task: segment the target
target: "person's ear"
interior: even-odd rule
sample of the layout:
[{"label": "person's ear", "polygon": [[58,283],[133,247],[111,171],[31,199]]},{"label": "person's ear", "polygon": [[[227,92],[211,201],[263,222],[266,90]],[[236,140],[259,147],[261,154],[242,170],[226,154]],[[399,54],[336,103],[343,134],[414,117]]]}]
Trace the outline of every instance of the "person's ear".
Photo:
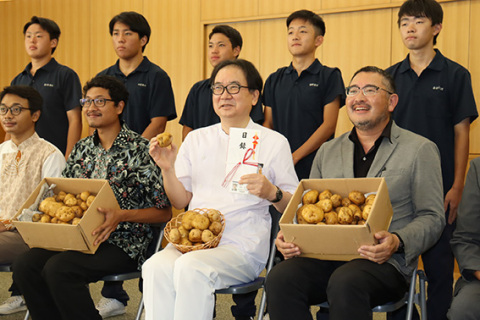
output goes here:
[{"label": "person's ear", "polygon": [[392,94],[389,96],[388,107],[389,112],[393,112],[395,108],[398,103],[399,97],[397,94]]},{"label": "person's ear", "polygon": [[238,47],[233,48],[233,54],[235,58],[236,59],[237,59],[239,55],[241,50],[240,46],[236,46]]},{"label": "person's ear", "polygon": [[323,45],[324,37],[325,36],[319,35],[317,37],[316,35],[315,42],[315,47],[319,47],[322,43]]},{"label": "person's ear", "polygon": [[440,23],[436,24],[433,27],[433,36],[435,36],[439,34],[442,29],[442,24]]},{"label": "person's ear", "polygon": [[38,121],[41,114],[41,111],[39,110],[36,111],[31,114],[32,121],[36,123]]},{"label": "person's ear", "polygon": [[119,101],[115,107],[116,108],[116,112],[119,116],[123,111],[125,106],[125,102],[124,101],[120,101],[120,103]]},{"label": "person's ear", "polygon": [[52,49],[57,47],[58,43],[58,39],[53,39],[51,40],[50,41],[50,48]]}]

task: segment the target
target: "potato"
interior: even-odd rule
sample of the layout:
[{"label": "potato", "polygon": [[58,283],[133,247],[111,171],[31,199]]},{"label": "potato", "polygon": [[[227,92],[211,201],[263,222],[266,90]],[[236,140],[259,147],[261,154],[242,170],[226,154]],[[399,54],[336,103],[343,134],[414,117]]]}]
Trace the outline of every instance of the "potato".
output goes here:
[{"label": "potato", "polygon": [[64,222],[68,222],[72,220],[75,216],[74,210],[70,207],[66,206],[61,206],[57,211],[55,215],[55,217],[59,220]]},{"label": "potato", "polygon": [[374,194],[370,194],[370,195],[366,197],[365,202],[365,204],[369,204],[373,205],[376,195]]},{"label": "potato", "polygon": [[330,199],[333,195],[331,191],[327,189],[325,190],[319,194],[319,200],[328,199]]},{"label": "potato", "polygon": [[344,207],[348,207],[351,203],[352,205],[352,203],[348,197],[346,197],[342,199],[342,204],[340,204]]},{"label": "potato", "polygon": [[62,191],[61,191],[55,196],[55,200],[59,202],[63,202],[64,199],[66,195],[66,192]]},{"label": "potato", "polygon": [[350,208],[352,210],[353,214],[353,218],[355,222],[356,222],[362,219],[362,212],[360,208],[356,205],[354,204],[352,204],[347,207]]},{"label": "potato", "polygon": [[188,240],[190,239],[187,238],[182,238],[179,244],[182,245],[188,246],[192,246],[192,242]]},{"label": "potato", "polygon": [[183,227],[187,230],[191,230],[193,227],[192,223],[195,216],[200,214],[194,211],[188,211],[183,215],[181,223]]},{"label": "potato", "polygon": [[331,199],[322,199],[324,200],[320,200],[315,204],[319,207],[325,212],[329,212],[332,211],[333,207],[333,203]]},{"label": "potato", "polygon": [[50,223],[51,217],[49,215],[45,214],[43,215],[42,216],[40,220],[41,223]]},{"label": "potato", "polygon": [[181,238],[188,238],[188,233],[190,232],[183,227],[184,226],[180,226],[179,225],[178,230],[180,234]]},{"label": "potato", "polygon": [[214,235],[218,235],[221,232],[222,228],[222,224],[220,222],[216,221],[213,221],[209,227],[209,229]]},{"label": "potato", "polygon": [[207,215],[210,221],[211,222],[216,221],[220,222],[221,220],[221,215],[219,211],[214,209],[211,209],[207,211]]},{"label": "potato", "polygon": [[330,199],[332,202],[334,208],[338,207],[342,205],[342,197],[338,194],[334,194]]},{"label": "potato", "polygon": [[371,211],[372,205],[368,204],[369,205],[365,205],[364,210],[363,208],[362,216],[364,220],[367,220]]},{"label": "potato", "polygon": [[335,212],[327,212],[329,213],[325,213],[325,223],[328,225],[338,224],[338,220],[337,213]]},{"label": "potato", "polygon": [[91,195],[90,195],[85,202],[86,202],[87,207],[91,207],[90,206],[95,199],[95,196]]},{"label": "potato", "polygon": [[202,214],[198,214],[196,215],[195,215],[192,221],[192,224],[193,228],[198,229],[203,231],[204,230],[208,228],[210,224],[210,221],[208,217]]},{"label": "potato", "polygon": [[365,202],[365,198],[364,194],[358,191],[351,191],[348,196],[349,200],[354,204],[359,205],[363,204]]},{"label": "potato", "polygon": [[173,137],[170,133],[164,132],[159,134],[156,137],[158,143],[160,147],[168,147],[171,143],[173,139]]},{"label": "potato", "polygon": [[305,205],[305,207],[302,211],[302,215],[305,221],[311,224],[315,224],[323,220],[324,216],[324,213],[322,209],[317,206],[313,204],[307,204],[309,205]]},{"label": "potato", "polygon": [[202,230],[197,229],[194,229],[190,230],[188,239],[192,242],[200,242],[202,238]]},{"label": "potato", "polygon": [[318,196],[319,194],[317,190],[310,190],[303,195],[302,199],[302,203],[305,204],[313,204],[317,202],[318,200]]},{"label": "potato", "polygon": [[339,224],[351,224],[353,220],[353,213],[351,209],[347,207],[342,207],[338,213],[338,220]]},{"label": "potato", "polygon": [[214,239],[215,237],[215,235],[211,231],[207,229],[207,230],[202,231],[202,233],[201,240],[205,243],[206,243]]},{"label": "potato", "polygon": [[181,242],[182,237],[178,229],[176,228],[172,228],[174,229],[171,229],[168,235],[169,235],[169,238],[172,243],[177,244]]},{"label": "potato", "polygon": [[65,205],[61,202],[55,202],[51,201],[47,206],[47,211],[46,213],[51,217],[55,217],[57,210],[61,208],[61,207]]},{"label": "potato", "polygon": [[90,192],[86,191],[82,192],[80,195],[80,199],[83,201],[87,201],[88,197],[90,196]]}]

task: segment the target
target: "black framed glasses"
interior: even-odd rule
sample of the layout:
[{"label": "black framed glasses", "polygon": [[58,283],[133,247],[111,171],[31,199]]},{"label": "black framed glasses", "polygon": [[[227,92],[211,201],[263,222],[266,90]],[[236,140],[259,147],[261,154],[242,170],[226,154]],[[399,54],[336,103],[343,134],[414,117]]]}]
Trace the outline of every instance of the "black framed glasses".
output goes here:
[{"label": "black framed glasses", "polygon": [[355,96],[360,93],[361,90],[365,96],[373,96],[377,94],[379,90],[383,90],[390,94],[394,93],[387,90],[377,86],[373,85],[367,85],[362,88],[359,87],[355,85],[347,87],[346,88],[346,95],[351,97]]},{"label": "black framed glasses", "polygon": [[233,94],[237,94],[240,92],[241,88],[248,88],[247,86],[243,86],[239,84],[235,83],[231,83],[230,85],[224,86],[220,84],[215,84],[211,86],[212,93],[215,95],[221,95],[223,94],[225,90],[230,94],[233,95]]},{"label": "black framed glasses", "polygon": [[91,106],[92,103],[92,101],[95,106],[100,108],[105,106],[106,102],[109,101],[115,101],[111,99],[101,98],[92,99],[88,98],[83,98],[81,99],[80,100],[80,105],[83,107],[87,108]]},{"label": "black framed glasses", "polygon": [[23,110],[30,110],[30,108],[26,108],[21,106],[21,105],[16,104],[10,107],[6,107],[8,106],[2,104],[1,106],[0,104],[0,115],[6,115],[10,109],[11,114],[15,116],[19,115],[22,111]]}]

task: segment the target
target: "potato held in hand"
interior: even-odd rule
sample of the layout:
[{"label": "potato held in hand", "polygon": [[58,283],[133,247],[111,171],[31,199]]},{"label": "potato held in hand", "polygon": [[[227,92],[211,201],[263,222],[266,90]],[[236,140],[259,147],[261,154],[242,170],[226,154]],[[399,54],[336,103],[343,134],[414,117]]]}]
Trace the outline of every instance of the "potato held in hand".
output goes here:
[{"label": "potato held in hand", "polygon": [[173,137],[170,133],[164,132],[162,133],[157,135],[156,138],[158,143],[160,147],[165,148],[163,147],[168,147],[171,143],[173,139]]}]

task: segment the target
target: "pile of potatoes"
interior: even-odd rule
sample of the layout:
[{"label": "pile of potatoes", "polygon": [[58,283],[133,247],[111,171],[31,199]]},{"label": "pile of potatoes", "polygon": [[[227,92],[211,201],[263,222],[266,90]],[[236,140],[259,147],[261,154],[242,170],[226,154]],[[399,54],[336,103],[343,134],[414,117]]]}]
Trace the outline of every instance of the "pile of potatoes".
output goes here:
[{"label": "pile of potatoes", "polygon": [[84,212],[88,209],[96,196],[89,193],[91,192],[85,191],[76,195],[62,191],[60,191],[57,195],[43,199],[38,207],[38,211],[42,212],[42,214],[34,214],[32,218],[33,223],[34,222],[77,225],[83,216]]},{"label": "pile of potatoes", "polygon": [[184,246],[191,246],[200,248],[205,244],[213,240],[222,232],[223,224],[222,225],[223,215],[218,210],[212,209],[197,209],[193,210],[190,210],[173,219],[168,223],[172,226],[166,226],[166,239],[173,244]]},{"label": "pile of potatoes", "polygon": [[331,225],[335,224],[348,225],[363,225],[368,218],[375,198],[375,194],[371,194],[366,197],[360,191],[351,191],[348,196],[343,198],[338,194],[334,194],[328,189],[321,192],[314,190],[310,190],[305,193],[302,198],[302,205],[297,211],[297,222],[300,224],[308,224]]}]

